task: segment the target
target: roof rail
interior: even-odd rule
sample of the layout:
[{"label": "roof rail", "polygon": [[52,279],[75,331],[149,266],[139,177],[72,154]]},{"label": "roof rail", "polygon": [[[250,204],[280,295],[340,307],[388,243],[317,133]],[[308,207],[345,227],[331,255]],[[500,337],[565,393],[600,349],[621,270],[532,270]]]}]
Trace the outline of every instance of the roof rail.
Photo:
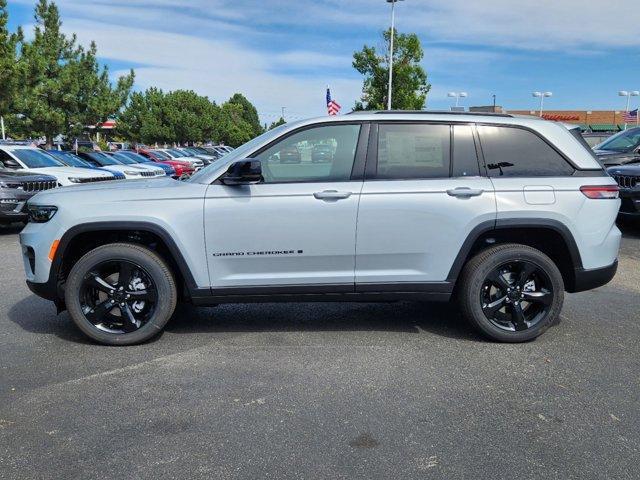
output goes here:
[{"label": "roof rail", "polygon": [[347,113],[346,115],[368,114],[437,114],[456,115],[485,116],[508,117],[513,119],[513,115],[505,113],[491,112],[464,112],[441,110],[368,110],[370,111],[364,110],[360,111],[352,111]]}]

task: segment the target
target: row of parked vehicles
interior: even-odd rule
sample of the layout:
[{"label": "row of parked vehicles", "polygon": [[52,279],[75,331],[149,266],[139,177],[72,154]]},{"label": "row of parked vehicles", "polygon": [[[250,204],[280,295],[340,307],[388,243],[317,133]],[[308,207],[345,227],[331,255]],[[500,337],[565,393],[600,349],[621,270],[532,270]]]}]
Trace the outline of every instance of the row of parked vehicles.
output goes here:
[{"label": "row of parked vehicles", "polygon": [[206,147],[187,147],[156,149],[142,148],[138,150],[96,151],[43,150],[32,145],[5,142],[0,144],[0,223],[22,222],[28,220],[24,207],[28,198],[41,191],[56,188],[96,182],[158,178],[170,177],[181,180],[189,178],[192,174],[222,157],[232,149],[226,146]]}]

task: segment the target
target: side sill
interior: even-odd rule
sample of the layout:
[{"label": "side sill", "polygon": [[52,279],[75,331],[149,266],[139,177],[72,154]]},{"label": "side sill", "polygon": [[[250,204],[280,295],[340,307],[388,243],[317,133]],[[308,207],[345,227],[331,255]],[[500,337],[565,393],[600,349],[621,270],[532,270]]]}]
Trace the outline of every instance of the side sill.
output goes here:
[{"label": "side sill", "polygon": [[409,292],[381,292],[377,293],[335,293],[313,294],[284,294],[250,295],[225,295],[191,296],[192,303],[197,306],[213,306],[225,303],[268,303],[291,302],[373,302],[418,301],[446,302],[450,300],[451,293]]}]

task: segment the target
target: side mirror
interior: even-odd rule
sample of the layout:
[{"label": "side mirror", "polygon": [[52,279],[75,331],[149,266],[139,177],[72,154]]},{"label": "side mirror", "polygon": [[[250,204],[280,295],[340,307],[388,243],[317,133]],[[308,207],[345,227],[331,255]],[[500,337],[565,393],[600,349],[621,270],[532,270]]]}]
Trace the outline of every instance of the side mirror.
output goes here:
[{"label": "side mirror", "polygon": [[261,163],[259,160],[251,159],[246,159],[235,162],[229,166],[227,173],[219,180],[225,185],[241,185],[256,184],[263,181]]}]

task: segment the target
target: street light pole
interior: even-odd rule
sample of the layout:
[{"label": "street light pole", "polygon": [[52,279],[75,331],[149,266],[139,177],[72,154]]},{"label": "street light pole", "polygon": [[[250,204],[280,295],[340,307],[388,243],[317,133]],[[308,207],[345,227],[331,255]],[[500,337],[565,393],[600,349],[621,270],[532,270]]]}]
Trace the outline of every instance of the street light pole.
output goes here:
[{"label": "street light pole", "polygon": [[456,100],[455,105],[456,109],[459,105],[459,99],[461,98],[465,98],[468,96],[467,92],[448,92],[447,96],[451,98],[455,98]]},{"label": "street light pole", "polygon": [[387,110],[391,110],[392,106],[392,91],[393,69],[393,61],[394,41],[395,19],[395,3],[398,1],[404,1],[402,0],[386,0],[388,4],[391,3],[391,34],[390,38],[389,61],[389,74],[388,89]]},{"label": "street light pole", "polygon": [[540,98],[540,103],[539,116],[541,117],[543,116],[544,100],[545,97],[550,97],[553,95],[552,92],[539,92],[537,91],[532,93],[532,97]]}]

